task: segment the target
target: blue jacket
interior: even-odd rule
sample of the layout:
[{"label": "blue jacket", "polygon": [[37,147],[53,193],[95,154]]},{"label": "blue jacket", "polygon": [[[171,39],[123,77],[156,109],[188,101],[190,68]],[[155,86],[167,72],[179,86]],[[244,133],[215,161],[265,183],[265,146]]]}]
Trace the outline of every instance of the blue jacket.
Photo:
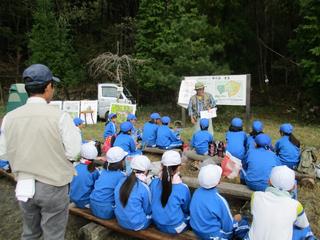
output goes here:
[{"label": "blue jacket", "polygon": [[271,150],[267,150],[263,148],[257,148],[249,150],[247,157],[243,162],[242,160],[243,168],[246,172],[245,177],[245,181],[249,188],[255,191],[264,191],[267,186],[268,188],[268,183],[270,176],[272,168],[279,165],[276,155]]},{"label": "blue jacket", "polygon": [[300,148],[299,148],[289,141],[289,136],[283,136],[276,142],[275,147],[275,151],[278,156],[279,160],[280,160],[282,165],[286,165],[291,168],[299,163],[300,159]]},{"label": "blue jacket", "polygon": [[156,145],[163,148],[170,146],[172,143],[181,141],[167,125],[162,125],[158,127],[157,134]]},{"label": "blue jacket", "polygon": [[116,186],[120,181],[126,177],[125,173],[121,171],[110,171],[103,169],[99,178],[95,183],[94,188],[90,196],[90,207],[94,215],[101,218],[106,219],[110,219],[114,217],[114,209],[115,205],[114,194],[114,190]]},{"label": "blue jacket", "polygon": [[194,147],[196,151],[197,154],[202,154],[200,155],[208,154],[209,147],[209,143],[212,143],[213,141],[213,136],[206,130],[200,130],[194,134],[190,143],[191,147]]},{"label": "blue jacket", "polygon": [[154,123],[147,122],[144,124],[142,138],[142,142],[147,146],[151,146],[156,144],[157,133],[158,125]]},{"label": "blue jacket", "polygon": [[231,153],[234,157],[236,157],[241,160],[243,160],[246,152],[246,143],[247,137],[245,132],[244,131],[234,132],[228,131],[226,134],[226,150]]},{"label": "blue jacket", "polygon": [[253,136],[249,135],[247,138],[246,147],[246,151],[248,151],[255,148],[256,146],[255,140]]},{"label": "blue jacket", "polygon": [[113,146],[115,147],[116,146],[123,148],[122,149],[130,154],[135,152],[136,150],[136,145],[133,139],[130,135],[124,133],[120,133],[116,138]]},{"label": "blue jacket", "polygon": [[161,230],[164,228],[167,229],[172,229],[172,231],[166,231],[169,233],[176,233],[175,228],[186,222],[186,220],[189,216],[189,206],[191,198],[190,191],[187,185],[182,183],[178,184],[172,184],[172,191],[167,203],[163,209],[161,202],[162,186],[162,181],[158,178],[156,178],[151,182],[150,187],[152,198],[152,212],[153,220],[156,226]]},{"label": "blue jacket", "polygon": [[89,204],[90,200],[90,195],[94,187],[94,182],[98,179],[99,175],[99,174],[98,170],[94,170],[91,174],[87,169],[87,165],[85,164],[79,163],[75,168],[77,172],[77,175],[73,177],[73,179],[70,186],[70,197],[71,201],[75,203],[79,208],[85,208],[85,205]]},{"label": "blue jacket", "polygon": [[229,206],[227,202],[218,192],[216,188],[207,189],[203,188],[198,188],[194,193],[191,201],[190,208],[190,224],[196,235],[202,239],[208,239],[216,237],[220,239],[231,239],[232,235],[233,227],[233,217],[230,210]]},{"label": "blue jacket", "polygon": [[151,221],[151,195],[149,187],[144,183],[138,179],[133,188],[128,199],[127,205],[124,208],[120,200],[120,189],[126,179],[122,179],[116,187],[114,192],[116,208],[115,206],[115,214],[118,222],[120,226],[124,228],[136,231],[141,230],[146,228],[150,225]]},{"label": "blue jacket", "polygon": [[117,130],[116,124],[111,121],[105,126],[105,127],[103,136],[105,140],[108,137],[113,135],[116,134]]}]

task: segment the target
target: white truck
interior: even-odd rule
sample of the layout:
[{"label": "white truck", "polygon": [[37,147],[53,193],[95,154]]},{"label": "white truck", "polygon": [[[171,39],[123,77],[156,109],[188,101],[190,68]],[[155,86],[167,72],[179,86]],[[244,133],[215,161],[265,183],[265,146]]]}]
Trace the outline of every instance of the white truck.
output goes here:
[{"label": "white truck", "polygon": [[111,103],[120,103],[135,104],[136,102],[132,95],[126,87],[122,87],[118,84],[114,83],[100,83],[102,84],[98,84],[98,117],[101,119],[107,119],[107,115],[108,116]]}]

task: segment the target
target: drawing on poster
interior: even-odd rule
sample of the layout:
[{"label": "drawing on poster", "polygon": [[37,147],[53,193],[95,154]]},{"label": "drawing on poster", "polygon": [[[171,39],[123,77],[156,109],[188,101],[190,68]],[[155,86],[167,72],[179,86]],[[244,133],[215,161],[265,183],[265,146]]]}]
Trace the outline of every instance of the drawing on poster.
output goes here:
[{"label": "drawing on poster", "polygon": [[125,121],[126,121],[127,117],[128,114],[131,113],[135,114],[136,110],[136,105],[134,104],[115,103],[114,103],[111,103],[110,108],[110,113],[116,113],[117,115],[117,123],[121,123]]}]

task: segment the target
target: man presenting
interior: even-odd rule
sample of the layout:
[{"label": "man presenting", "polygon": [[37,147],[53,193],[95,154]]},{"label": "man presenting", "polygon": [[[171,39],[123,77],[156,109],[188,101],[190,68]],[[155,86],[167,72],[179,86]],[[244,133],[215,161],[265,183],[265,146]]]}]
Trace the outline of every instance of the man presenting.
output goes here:
[{"label": "man presenting", "polygon": [[[194,126],[194,132],[196,132],[201,129],[200,128],[200,113],[201,111],[205,111],[213,108],[216,106],[216,102],[212,95],[211,94],[204,91],[205,85],[201,82],[197,82],[195,85],[196,94],[191,97],[189,102],[188,109],[189,115],[191,119],[191,121]],[[209,126],[208,131],[213,135],[212,119],[209,119]]]},{"label": "man presenting", "polygon": [[23,79],[25,83],[25,87],[29,97],[26,104],[10,112],[4,117],[1,128],[0,143],[0,157],[4,157],[9,160],[10,165],[17,181],[16,194],[23,217],[23,232],[21,238],[23,240],[37,239],[42,236],[46,240],[63,240],[68,219],[69,189],[69,185],[75,173],[73,166],[70,160],[75,160],[80,151],[81,143],[81,137],[68,113],[63,112],[55,107],[48,104],[52,99],[54,91],[54,84],[61,81],[54,77],[48,67],[41,64],[34,64],[27,68],[23,73]]}]

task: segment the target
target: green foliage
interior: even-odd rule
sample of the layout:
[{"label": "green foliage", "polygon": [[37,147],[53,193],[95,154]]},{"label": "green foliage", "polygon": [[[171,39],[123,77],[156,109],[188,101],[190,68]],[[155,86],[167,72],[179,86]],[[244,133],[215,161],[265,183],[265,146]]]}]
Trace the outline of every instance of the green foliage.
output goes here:
[{"label": "green foliage", "polygon": [[31,56],[29,60],[29,64],[40,63],[47,65],[53,72],[57,76],[61,78],[63,89],[67,98],[69,98],[69,88],[78,84],[84,77],[83,67],[80,65],[78,56],[72,46],[70,35],[69,25],[67,19],[62,16],[56,17],[53,12],[52,4],[50,0],[37,0],[38,5],[34,15],[34,23],[31,32],[28,46],[31,52]]},{"label": "green foliage", "polygon": [[192,0],[185,1],[181,0],[171,1],[163,1],[159,0],[153,1],[141,0],[137,18],[136,49],[137,57],[146,59],[150,62],[139,69],[138,80],[139,86],[150,91],[156,89],[162,91],[171,90],[176,90],[180,83],[181,77],[191,75],[206,75],[224,73],[229,73],[228,64],[222,64],[215,59],[220,57],[224,50],[224,44],[220,37],[221,33],[221,29],[217,26],[212,27],[208,24],[206,16],[200,15],[196,5],[196,1]]},{"label": "green foliage", "polygon": [[305,85],[310,86],[316,86],[317,84],[319,90],[320,82],[320,2],[317,0],[300,0],[300,8],[301,6],[300,14],[302,18],[302,21],[299,25],[296,30],[296,38],[289,43],[289,47],[293,53],[296,57],[302,71],[304,81]]}]

